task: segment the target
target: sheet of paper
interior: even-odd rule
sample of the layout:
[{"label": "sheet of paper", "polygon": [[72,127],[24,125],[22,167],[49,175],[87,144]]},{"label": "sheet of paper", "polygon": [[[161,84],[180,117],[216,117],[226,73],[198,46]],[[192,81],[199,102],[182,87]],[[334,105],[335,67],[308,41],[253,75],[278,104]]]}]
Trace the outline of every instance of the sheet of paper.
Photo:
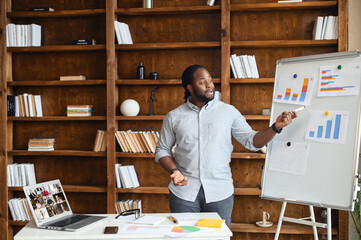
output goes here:
[{"label": "sheet of paper", "polygon": [[305,137],[306,140],[319,142],[328,143],[344,144],[346,140],[349,112],[347,111],[341,111],[319,110],[310,110],[309,113],[309,119]]},{"label": "sheet of paper", "polygon": [[154,225],[159,224],[163,221],[166,220],[166,217],[162,216],[144,215],[142,215],[137,219],[134,218],[136,217],[132,214],[133,215],[121,216],[116,219],[116,221],[127,223],[141,224]]},{"label": "sheet of paper", "polygon": [[320,97],[338,96],[355,95],[359,95],[360,81],[360,63],[352,63],[354,64],[333,65],[325,66],[321,66],[319,75],[318,90],[317,96]]},{"label": "sheet of paper", "polygon": [[274,102],[302,105],[305,106],[309,105],[314,87],[314,78],[311,76],[307,76],[299,74],[292,75],[284,75],[280,76],[275,93]]},{"label": "sheet of paper", "polygon": [[306,171],[307,162],[309,151],[309,144],[305,143],[292,142],[273,140],[272,143],[271,156],[269,160],[269,165],[268,169],[271,171],[283,172],[288,173],[300,175],[305,175]]}]

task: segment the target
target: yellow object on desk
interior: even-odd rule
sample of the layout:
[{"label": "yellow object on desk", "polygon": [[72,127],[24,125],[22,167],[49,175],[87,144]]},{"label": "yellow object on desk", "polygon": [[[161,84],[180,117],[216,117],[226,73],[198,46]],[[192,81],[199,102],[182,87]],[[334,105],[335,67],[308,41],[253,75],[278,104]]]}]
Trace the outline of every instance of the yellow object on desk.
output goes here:
[{"label": "yellow object on desk", "polygon": [[225,225],[225,220],[223,219],[214,219],[202,218],[204,219],[200,219],[197,223],[197,226],[202,227],[207,227],[220,228]]}]

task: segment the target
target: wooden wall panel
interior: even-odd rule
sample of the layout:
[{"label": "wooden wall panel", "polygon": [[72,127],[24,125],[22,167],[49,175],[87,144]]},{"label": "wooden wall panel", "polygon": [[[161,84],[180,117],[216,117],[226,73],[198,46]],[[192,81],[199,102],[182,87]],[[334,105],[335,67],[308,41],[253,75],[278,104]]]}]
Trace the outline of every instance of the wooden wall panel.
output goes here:
[{"label": "wooden wall panel", "polygon": [[[32,156],[20,157],[15,157],[16,163],[34,163],[35,167],[36,178],[37,182],[43,182],[58,179],[61,181],[62,185],[76,185],[95,186],[99,186],[106,187],[106,178],[107,174],[106,169],[106,158],[94,157],[83,157],[61,156]],[[93,172],[93,169],[97,169],[96,173]]]},{"label": "wooden wall panel", "polygon": [[55,45],[72,45],[72,40],[85,39],[95,39],[97,44],[105,44],[105,20],[104,16],[92,16],[90,17],[75,17],[53,18],[38,18],[34,20],[30,18],[22,19],[14,19],[13,23],[18,24],[30,24],[34,23],[41,26],[42,36],[41,40],[42,46]]},{"label": "wooden wall panel", "polygon": [[231,41],[244,41],[253,40],[251,41],[259,40],[263,41],[268,40],[308,40],[312,39],[313,28],[315,20],[319,16],[328,16],[330,15],[337,16],[337,10],[336,7],[333,11],[322,9],[303,11],[296,10],[292,11],[266,11],[249,13],[251,12],[239,12],[231,14]]},{"label": "wooden wall panel", "polygon": [[107,197],[106,193],[77,193],[71,192],[67,193],[66,191],[66,196],[68,200],[73,212],[81,214],[102,214],[106,213],[107,209]]},{"label": "wooden wall panel", "polygon": [[58,121],[54,122],[14,122],[14,149],[21,150],[26,150],[28,146],[28,140],[34,138],[55,138],[54,148],[57,150],[79,150],[92,151],[93,149],[96,133],[98,129],[106,130],[106,124],[102,121]]},{"label": "wooden wall panel", "polygon": [[262,176],[262,166],[264,166],[264,160],[262,159],[232,159],[230,166],[231,166],[232,171],[233,183],[235,188],[257,188],[261,186]]},{"label": "wooden wall panel", "polygon": [[260,77],[265,78],[271,77],[271,78],[275,76],[276,63],[279,59],[299,56],[316,55],[314,54],[326,53],[337,52],[337,46],[333,47],[321,47],[323,48],[315,47],[291,48],[287,47],[281,48],[241,48],[243,49],[236,48],[232,49],[232,54],[241,55],[255,55],[256,60],[259,73],[260,73]]},{"label": "wooden wall panel", "polygon": [[183,72],[187,67],[193,64],[199,64],[205,66],[209,71],[213,78],[219,78],[221,75],[221,67],[220,60],[221,50],[220,49],[198,49],[176,50],[158,50],[136,51],[119,51],[117,55],[118,59],[118,79],[136,78],[136,69],[141,61],[145,67],[146,72],[145,76],[148,78],[150,72],[158,72],[159,76],[159,79],[180,79]]},{"label": "wooden wall panel", "polygon": [[48,6],[51,7],[57,11],[66,10],[80,10],[85,8],[88,9],[104,9],[105,7],[105,0],[75,0],[77,1],[71,0],[59,0],[55,1],[51,0],[35,0],[37,1],[29,0],[12,0],[12,11],[16,12],[21,11],[28,11],[29,8],[46,7]]},{"label": "wooden wall panel", "polygon": [[162,124],[162,121],[121,121],[118,128],[121,130],[125,131],[125,130],[144,131],[158,131],[160,132]]},{"label": "wooden wall panel", "polygon": [[220,13],[215,13],[213,14],[175,15],[147,16],[122,16],[118,17],[118,21],[124,22],[128,24],[132,35],[132,39],[134,43],[152,43],[175,42],[201,42],[220,41]]},{"label": "wooden wall panel", "polygon": [[134,165],[137,173],[140,184],[143,187],[168,187],[169,182],[171,181],[170,176],[159,164],[155,162],[154,158],[139,158],[135,159],[125,158],[118,158],[118,162],[122,164],[123,165]]},{"label": "wooden wall panel", "polygon": [[93,105],[92,112],[92,116],[106,116],[106,101],[105,86],[78,86],[76,87],[18,87],[14,92],[15,95],[20,95],[26,93],[37,95],[41,95],[43,115],[46,116],[67,116],[67,105]]},{"label": "wooden wall panel", "polygon": [[[13,53],[13,80],[16,81],[43,80],[59,80],[60,76],[75,75],[83,75],[88,79],[105,79],[106,73],[106,69],[105,52],[73,52],[69,53]],[[30,62],[33,64],[28,64]]]},{"label": "wooden wall panel", "polygon": [[[206,5],[206,1],[202,0],[155,0],[157,1],[153,1],[153,7],[172,7],[191,6],[202,6]],[[125,0],[117,0],[117,5],[118,7],[127,8],[140,8],[144,5],[142,5],[142,0],[131,0],[133,1]]]}]

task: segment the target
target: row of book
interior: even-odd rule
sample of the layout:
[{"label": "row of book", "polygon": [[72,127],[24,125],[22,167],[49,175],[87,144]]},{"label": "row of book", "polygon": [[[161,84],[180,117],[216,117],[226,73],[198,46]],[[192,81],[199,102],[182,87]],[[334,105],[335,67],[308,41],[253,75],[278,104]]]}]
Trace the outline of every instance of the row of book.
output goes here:
[{"label": "row of book", "polygon": [[130,32],[129,25],[125,23],[121,22],[115,21],[114,24],[116,39],[118,44],[133,44],[132,38]]},{"label": "row of book", "polygon": [[34,95],[26,93],[22,94],[24,95],[13,96],[15,95],[8,95],[7,97],[8,111],[8,116],[23,117],[42,117],[43,115],[41,97],[40,95]]},{"label": "row of book", "polygon": [[8,199],[8,204],[11,215],[13,220],[16,221],[28,221],[32,220],[33,217],[30,209],[29,202],[25,199],[27,198],[14,198],[9,200]]},{"label": "row of book", "polygon": [[140,186],[140,185],[134,165],[129,165],[123,166],[120,164],[115,164],[115,172],[116,178],[117,188],[136,188]]},{"label": "row of book", "polygon": [[107,146],[106,135],[106,131],[101,130],[97,130],[97,132],[94,145],[93,151],[98,152],[103,152],[105,151]]},{"label": "row of book", "polygon": [[67,108],[67,116],[70,117],[76,117],[91,116],[92,114],[92,105],[68,105]]},{"label": "row of book", "polygon": [[24,47],[37,46],[41,46],[41,26],[36,24],[22,25],[15,24],[11,23],[10,23],[6,25],[6,37],[7,47]]},{"label": "row of book", "polygon": [[254,55],[243,55],[237,56],[236,54],[232,54],[230,58],[230,63],[232,71],[234,78],[259,78],[259,75],[255,57]]},{"label": "row of book", "polygon": [[7,179],[8,185],[9,187],[13,187],[26,186],[36,184],[36,181],[34,164],[28,163],[24,163],[20,164],[14,163],[16,164],[8,164],[7,167]]},{"label": "row of book", "polygon": [[126,199],[128,200],[121,200],[117,201],[115,205],[117,215],[125,211],[130,210],[136,209],[140,209],[140,214],[142,213],[142,209],[141,200],[137,199],[137,200]]},{"label": "row of book", "polygon": [[327,40],[338,39],[338,16],[318,16],[315,22],[313,33],[313,39],[316,40]]},{"label": "row of book", "polygon": [[159,133],[156,131],[133,131],[129,130],[127,131],[117,131],[115,135],[118,142],[123,152],[142,153],[155,153],[155,151],[157,144],[159,136]]},{"label": "row of book", "polygon": [[29,139],[28,144],[28,151],[53,151],[54,149],[55,138],[35,138],[33,139]]}]

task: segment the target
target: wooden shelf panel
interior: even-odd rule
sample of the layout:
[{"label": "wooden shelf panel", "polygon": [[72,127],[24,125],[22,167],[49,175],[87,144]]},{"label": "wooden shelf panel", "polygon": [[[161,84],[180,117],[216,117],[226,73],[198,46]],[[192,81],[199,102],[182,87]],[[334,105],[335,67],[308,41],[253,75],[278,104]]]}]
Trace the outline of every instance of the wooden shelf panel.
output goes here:
[{"label": "wooden shelf panel", "polygon": [[[119,79],[121,80],[116,80],[116,85],[181,85],[181,82],[183,82],[179,79],[160,79],[156,80],[146,79],[142,80],[138,79]],[[217,84],[220,83],[221,83],[221,79],[219,78],[212,78],[213,82]]]},{"label": "wooden shelf panel", "polygon": [[8,155],[11,156],[73,156],[100,157],[106,157],[106,152],[98,152],[88,151],[68,150],[64,150],[44,151],[37,151],[17,150],[10,150],[12,151],[8,151]]},{"label": "wooden shelf panel", "polygon": [[187,49],[214,48],[220,48],[221,45],[220,42],[174,42],[172,43],[142,43],[128,44],[124,44],[116,45],[115,49],[120,51],[139,50],[160,50],[181,49]]},{"label": "wooden shelf panel", "polygon": [[71,52],[92,51],[96,51],[105,50],[105,45],[103,44],[99,44],[97,45],[58,45],[50,46],[30,47],[9,47],[6,49],[10,52],[16,53],[41,52]]},{"label": "wooden shelf panel", "polygon": [[236,12],[257,11],[269,11],[290,10],[312,9],[330,8],[337,7],[337,1],[316,1],[312,2],[308,2],[290,3],[262,3],[252,4],[254,3],[248,4],[235,4],[231,5],[231,12]]},{"label": "wooden shelf panel", "polygon": [[28,224],[30,222],[28,221],[19,221],[9,220],[8,223],[9,226],[24,226]]},{"label": "wooden shelf panel", "polygon": [[[93,186],[89,186],[71,185],[62,185],[65,192],[73,192],[92,193],[105,193],[107,189],[105,188],[107,187]],[[8,187],[8,190],[11,191],[18,191],[23,192],[23,187]]]},{"label": "wooden shelf panel", "polygon": [[87,80],[67,81],[53,80],[39,81],[35,80],[33,81],[15,81],[7,82],[7,86],[80,86],[99,85],[104,85],[106,84],[106,80]]},{"label": "wooden shelf panel", "polygon": [[76,117],[58,116],[45,116],[43,117],[8,117],[8,120],[11,121],[102,121],[106,120],[106,116],[96,116],[80,117]]},{"label": "wooden shelf panel", "polygon": [[146,8],[119,8],[115,10],[115,13],[121,15],[162,15],[183,14],[188,14],[207,13],[220,12],[220,7],[221,6],[218,5],[214,6],[196,6],[174,7],[170,7]]},{"label": "wooden shelf panel", "polygon": [[239,47],[248,48],[278,48],[297,47],[316,47],[333,46],[337,46],[338,42],[338,40],[266,40],[264,41],[231,41],[231,47],[235,48]]},{"label": "wooden shelf panel", "polygon": [[53,11],[33,12],[34,11],[24,12],[9,12],[7,13],[7,17],[12,18],[45,18],[66,17],[74,17],[91,16],[104,15],[105,17],[105,9],[86,9],[84,10],[71,10]]},{"label": "wooden shelf panel", "polygon": [[[277,224],[274,224],[272,227],[266,228],[259,227],[254,224],[240,223],[232,223],[230,227],[230,228],[232,232],[247,233],[268,233],[273,234],[275,233],[277,228]],[[313,232],[312,227],[298,224],[299,225],[293,224],[282,224],[281,230],[280,233],[283,234],[298,234],[302,235],[307,234],[313,234]],[[324,234],[328,233],[326,229],[319,228],[317,229],[318,233]],[[332,229],[332,234],[335,235],[338,233],[336,229]]]},{"label": "wooden shelf panel", "polygon": [[[239,153],[232,153],[231,156],[232,159],[265,159],[265,154],[261,153],[246,153],[248,152],[243,153],[237,152]],[[127,158],[155,158],[155,154],[153,153],[125,153],[119,152],[115,155],[118,157]]]},{"label": "wooden shelf panel", "polygon": [[[149,194],[167,194],[170,192],[169,191],[168,187],[140,187],[136,188],[117,188],[116,191],[118,193],[130,193]],[[254,196],[254,195],[257,196],[261,194],[261,190],[260,190],[257,188],[235,188],[235,195]]]},{"label": "wooden shelf panel", "polygon": [[274,78],[245,78],[241,79],[230,78],[229,82],[232,84],[255,84],[274,83]]}]

